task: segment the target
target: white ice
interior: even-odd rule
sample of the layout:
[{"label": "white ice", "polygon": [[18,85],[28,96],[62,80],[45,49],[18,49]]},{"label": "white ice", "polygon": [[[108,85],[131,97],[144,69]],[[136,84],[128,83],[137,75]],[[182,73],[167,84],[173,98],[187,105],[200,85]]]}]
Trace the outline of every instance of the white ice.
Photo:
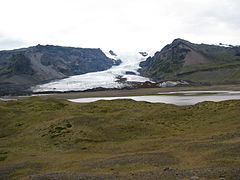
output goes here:
[{"label": "white ice", "polygon": [[[137,52],[115,52],[118,56],[113,56],[107,51],[103,52],[109,57],[113,59],[121,59],[122,63],[107,70],[98,72],[87,73],[87,74],[71,76],[71,77],[36,86],[31,89],[35,92],[54,91],[81,91],[95,88],[99,87],[106,88],[121,88],[127,86],[127,83],[122,83],[116,82],[118,76],[122,76],[122,78],[127,78],[127,82],[142,82],[149,81],[149,79],[141,76],[139,74],[137,71],[139,68],[139,62],[146,60],[147,57],[144,57]],[[126,75],[126,71],[134,72],[137,75]]]}]

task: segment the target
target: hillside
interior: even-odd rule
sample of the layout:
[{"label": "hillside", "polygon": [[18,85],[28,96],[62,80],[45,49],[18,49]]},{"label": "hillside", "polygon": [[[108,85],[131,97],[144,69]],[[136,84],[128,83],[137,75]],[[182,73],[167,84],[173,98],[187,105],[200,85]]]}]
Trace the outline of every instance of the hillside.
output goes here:
[{"label": "hillside", "polygon": [[146,61],[141,63],[140,65],[142,68],[140,71],[143,76],[149,77],[156,81],[177,80],[184,80],[189,81],[193,83],[200,84],[214,84],[235,83],[240,82],[240,46],[228,46],[228,47],[212,45],[202,44],[194,44],[185,40],[179,39],[175,39],[172,43],[167,45],[160,51],[155,53],[154,57],[149,57]]},{"label": "hillside", "polygon": [[45,46],[39,45],[32,47],[7,51],[0,51],[0,92],[19,91],[24,90],[29,87],[40,83],[47,82],[53,80],[65,78],[69,76],[82,74],[90,72],[102,71],[110,68],[115,64],[119,63],[114,60],[109,58],[99,49],[78,48],[55,46],[47,45]]},{"label": "hillside", "polygon": [[217,180],[221,179],[236,180],[240,179],[240,159],[239,152],[240,136],[239,129],[240,113],[239,109],[240,101],[235,100],[220,102],[205,102],[190,106],[179,106],[163,104],[154,104],[129,100],[100,101],[92,103],[73,103],[64,100],[42,97],[33,97],[15,101],[0,101],[0,179],[47,180],[74,180],[81,179],[85,180],[114,179],[136,179],[140,180],[163,179],[175,180],[180,179],[208,179]]}]

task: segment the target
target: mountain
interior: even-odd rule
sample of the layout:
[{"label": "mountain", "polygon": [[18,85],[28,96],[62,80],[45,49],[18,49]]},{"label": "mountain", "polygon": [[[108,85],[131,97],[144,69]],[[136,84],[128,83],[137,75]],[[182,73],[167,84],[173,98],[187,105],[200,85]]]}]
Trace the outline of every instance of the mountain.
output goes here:
[{"label": "mountain", "polygon": [[183,80],[198,84],[214,84],[233,83],[240,82],[240,46],[222,46],[202,44],[195,44],[185,40],[181,39],[175,39],[172,43],[167,45],[160,51],[155,53],[154,57],[150,57],[145,61],[140,63],[141,69],[140,71],[141,75],[148,77],[157,82],[171,80]]},{"label": "mountain", "polygon": [[148,53],[146,52],[139,52],[139,54],[140,54],[144,57],[148,56]]},{"label": "mountain", "polygon": [[7,51],[0,51],[0,92],[7,92],[23,90],[29,88],[30,86],[46,82],[53,80],[65,78],[69,76],[82,74],[90,72],[95,72],[104,70],[108,69],[114,65],[121,63],[119,62],[107,57],[100,49],[78,48],[47,45],[46,46],[38,45],[37,46],[26,48]]}]

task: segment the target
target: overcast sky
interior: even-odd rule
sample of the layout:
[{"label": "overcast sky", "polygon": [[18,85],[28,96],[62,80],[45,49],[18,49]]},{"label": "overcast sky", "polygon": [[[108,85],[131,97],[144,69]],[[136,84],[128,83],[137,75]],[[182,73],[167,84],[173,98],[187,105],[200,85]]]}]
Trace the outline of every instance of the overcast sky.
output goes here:
[{"label": "overcast sky", "polygon": [[2,0],[0,4],[0,49],[10,49],[31,46],[39,44],[49,44],[67,46],[99,48],[128,51],[143,50],[159,50],[165,45],[172,42],[174,38],[182,38],[197,43],[207,43],[214,44],[223,43],[236,45],[240,45],[240,0]]}]

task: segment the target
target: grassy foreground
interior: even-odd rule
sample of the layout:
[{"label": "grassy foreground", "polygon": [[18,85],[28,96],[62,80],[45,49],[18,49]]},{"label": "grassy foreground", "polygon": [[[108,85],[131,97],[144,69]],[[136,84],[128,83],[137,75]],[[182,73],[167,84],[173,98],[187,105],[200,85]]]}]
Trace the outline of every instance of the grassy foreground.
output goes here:
[{"label": "grassy foreground", "polygon": [[52,99],[45,97],[33,97],[14,101],[0,101],[0,179],[29,179],[33,180],[68,179],[194,179],[221,179],[240,180],[240,100],[234,100],[215,103],[211,102],[205,102],[190,106],[179,106],[163,104],[153,104],[145,102],[137,102],[130,100],[101,101],[83,104],[70,102],[60,99]]}]

